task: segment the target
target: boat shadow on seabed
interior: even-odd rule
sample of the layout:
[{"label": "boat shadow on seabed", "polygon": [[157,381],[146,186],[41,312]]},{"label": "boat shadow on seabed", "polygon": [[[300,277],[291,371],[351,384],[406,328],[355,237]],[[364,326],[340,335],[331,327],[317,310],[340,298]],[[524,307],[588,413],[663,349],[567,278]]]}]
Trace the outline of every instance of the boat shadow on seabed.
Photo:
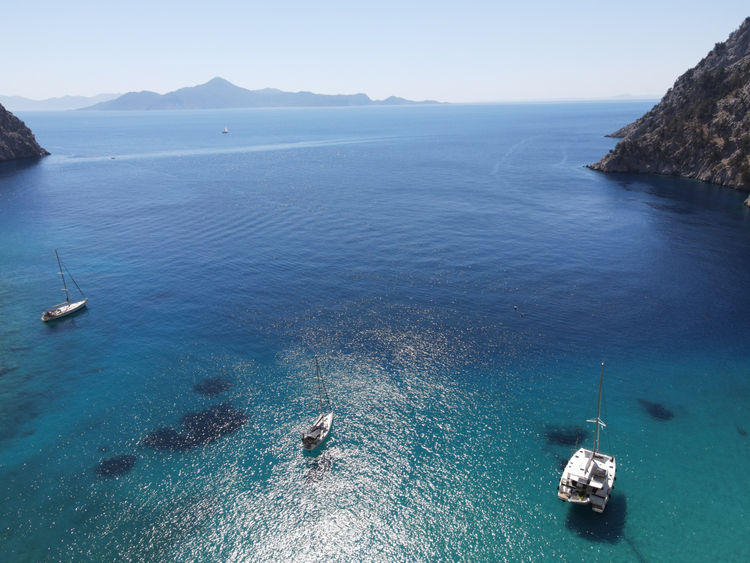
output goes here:
[{"label": "boat shadow on seabed", "polygon": [[312,459],[310,459],[304,473],[303,479],[306,484],[312,484],[322,482],[332,470],[333,464],[333,458],[328,452],[317,455]]},{"label": "boat shadow on seabed", "polygon": [[625,527],[627,512],[627,499],[623,494],[613,493],[607,505],[605,512],[599,515],[586,507],[569,506],[566,521],[566,527],[580,536],[590,541],[613,544],[623,540],[628,544],[635,559],[641,562],[648,561],[631,537],[625,534]]},{"label": "boat shadow on seabed", "polygon": [[570,506],[566,518],[566,527],[583,538],[593,541],[615,543],[624,538],[624,529],[627,511],[627,501],[625,495],[613,493],[604,512],[600,515],[594,512],[586,506]]}]

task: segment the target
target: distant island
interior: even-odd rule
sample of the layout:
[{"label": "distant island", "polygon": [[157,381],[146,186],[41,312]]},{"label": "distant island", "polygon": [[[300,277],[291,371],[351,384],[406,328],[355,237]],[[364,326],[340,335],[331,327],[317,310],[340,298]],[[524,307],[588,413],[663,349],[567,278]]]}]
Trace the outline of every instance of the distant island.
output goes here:
[{"label": "distant island", "polygon": [[[719,43],[694,67],[683,74],[655,107],[636,121],[608,135],[622,139],[610,153],[588,168],[604,172],[622,172],[651,173],[684,177],[727,186],[744,191],[750,190],[750,72],[750,16],[725,42]],[[750,196],[745,203],[750,205]]]},{"label": "distant island", "polygon": [[416,102],[393,96],[383,100],[373,100],[365,94],[339,95],[327,95],[308,92],[287,92],[271,88],[256,90],[248,90],[237,86],[222,78],[217,77],[204,84],[183,88],[162,95],[152,91],[130,92],[111,100],[98,103],[81,109],[90,110],[164,110],[252,108],[271,107],[319,107],[387,105],[422,104],[435,104],[440,102],[432,101]]},{"label": "distant island", "polygon": [[31,158],[38,158],[50,154],[38,144],[32,132],[23,122],[10,112],[0,105],[0,161]]},{"label": "distant island", "polygon": [[100,94],[98,95],[89,97],[81,96],[70,96],[70,95],[39,100],[32,99],[20,96],[6,96],[0,95],[0,103],[7,109],[14,112],[21,111],[61,111],[78,109],[90,106],[97,103],[114,99],[122,94]]}]

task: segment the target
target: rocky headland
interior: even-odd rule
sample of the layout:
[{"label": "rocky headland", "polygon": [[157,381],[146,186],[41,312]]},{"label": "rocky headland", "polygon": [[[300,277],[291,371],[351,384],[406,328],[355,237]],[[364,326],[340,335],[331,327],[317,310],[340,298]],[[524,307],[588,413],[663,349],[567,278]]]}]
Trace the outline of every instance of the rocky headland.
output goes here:
[{"label": "rocky headland", "polygon": [[[750,72],[750,16],[742,24],[725,42],[719,43],[694,67],[680,76],[658,104],[641,118],[608,136],[623,138],[611,152],[589,168],[604,172],[650,173],[685,177],[722,185],[744,191],[750,191]],[[750,196],[745,203],[750,205]]]},{"label": "rocky headland", "polygon": [[38,158],[50,154],[39,145],[30,129],[19,119],[0,105],[0,161],[30,158]]}]

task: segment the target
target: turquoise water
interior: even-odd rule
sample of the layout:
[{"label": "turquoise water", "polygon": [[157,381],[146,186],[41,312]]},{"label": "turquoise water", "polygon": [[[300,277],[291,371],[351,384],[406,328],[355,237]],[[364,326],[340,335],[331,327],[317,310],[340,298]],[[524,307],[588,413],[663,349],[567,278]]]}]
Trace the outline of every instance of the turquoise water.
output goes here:
[{"label": "turquoise water", "polygon": [[[600,103],[118,113],[21,113],[51,156],[34,165],[10,163],[0,165],[0,523],[3,560],[447,560],[747,560],[750,519],[749,437],[750,215],[739,192],[675,178],[601,175],[583,168],[614,146],[604,135],[649,110],[647,103]],[[605,360],[605,450],[618,458],[618,486],[604,515],[561,503],[555,498],[561,463],[576,447],[554,436],[576,434],[594,412],[599,363]],[[229,403],[238,425],[172,450],[149,447],[148,435],[164,427],[188,436],[185,415]],[[315,417],[314,355],[318,355],[336,413],[332,437],[316,455],[303,455],[299,431]],[[90,299],[87,311],[53,324],[40,323],[41,311],[61,298],[54,247]],[[125,454],[136,463],[118,477],[97,474],[99,463]],[[216,377],[230,388],[208,397],[193,387]],[[673,417],[651,417],[643,400],[661,404]]]}]

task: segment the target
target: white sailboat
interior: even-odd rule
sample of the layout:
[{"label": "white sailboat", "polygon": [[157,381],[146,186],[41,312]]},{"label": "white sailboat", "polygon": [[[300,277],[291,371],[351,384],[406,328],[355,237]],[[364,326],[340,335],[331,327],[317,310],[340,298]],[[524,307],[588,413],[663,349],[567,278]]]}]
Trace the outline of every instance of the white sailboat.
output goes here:
[{"label": "white sailboat", "polygon": [[71,302],[68,288],[66,282],[62,264],[56,249],[55,252],[57,258],[59,270],[63,284],[63,290],[66,296],[66,301],[44,311],[41,317],[42,322],[46,322],[60,318],[71,314],[85,307],[88,299],[68,271],[68,274],[83,298],[82,300]]},{"label": "white sailboat", "polygon": [[595,424],[595,436],[592,450],[581,448],[570,458],[564,470],[558,486],[558,498],[564,501],[579,504],[590,504],[593,511],[600,513],[604,511],[614,486],[616,470],[615,457],[599,452],[599,442],[600,428],[607,426],[601,419],[601,405],[604,362],[602,362],[600,376],[596,419],[586,421]]},{"label": "white sailboat", "polygon": [[228,134],[229,132],[227,127],[225,126],[223,130],[222,129],[222,134]]},{"label": "white sailboat", "polygon": [[320,371],[317,357],[315,357],[316,376],[318,387],[319,408],[320,412],[312,425],[302,432],[302,443],[305,450],[312,450],[318,447],[326,439],[330,432],[332,426],[333,416],[333,410]]}]

